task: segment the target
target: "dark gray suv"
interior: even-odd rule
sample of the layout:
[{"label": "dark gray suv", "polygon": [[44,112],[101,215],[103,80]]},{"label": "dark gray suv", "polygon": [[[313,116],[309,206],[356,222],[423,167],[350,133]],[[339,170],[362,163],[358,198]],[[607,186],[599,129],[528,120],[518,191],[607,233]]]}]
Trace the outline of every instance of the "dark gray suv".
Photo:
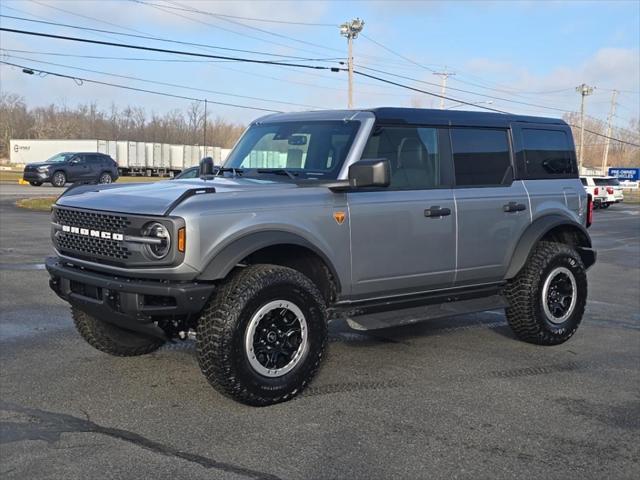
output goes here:
[{"label": "dark gray suv", "polygon": [[40,186],[46,182],[50,182],[53,186],[62,187],[68,182],[80,182],[110,184],[119,178],[117,163],[108,155],[94,152],[82,152],[78,153],[64,152],[53,156],[44,162],[27,164],[23,173],[23,179],[33,186]]},{"label": "dark gray suv", "polygon": [[166,341],[196,337],[198,361],[207,380],[220,392],[250,405],[268,405],[293,398],[309,384],[325,355],[328,321],[341,318],[356,330],[380,329],[440,317],[502,308],[517,338],[539,345],[556,345],[568,340],[579,329],[587,299],[587,269],[597,260],[587,228],[591,223],[592,204],[579,179],[571,130],[563,120],[487,113],[381,108],[377,109],[273,114],[253,122],[220,168],[214,168],[211,158],[201,161],[199,177],[142,185],[78,186],[59,198],[52,212],[52,237],[57,256],[46,260],[53,291],[71,304],[74,323],[85,340],[97,349],[116,356],[142,355],[156,350]]}]

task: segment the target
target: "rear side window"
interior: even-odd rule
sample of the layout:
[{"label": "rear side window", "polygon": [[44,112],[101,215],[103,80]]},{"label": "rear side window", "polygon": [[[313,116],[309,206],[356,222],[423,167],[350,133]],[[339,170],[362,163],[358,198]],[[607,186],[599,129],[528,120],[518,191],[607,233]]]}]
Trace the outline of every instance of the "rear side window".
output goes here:
[{"label": "rear side window", "polygon": [[588,186],[587,180],[586,179],[581,177],[580,179],[583,186]]},{"label": "rear side window", "polygon": [[492,186],[510,183],[512,178],[509,143],[506,130],[496,129],[452,128],[451,134],[455,174],[456,186]]},{"label": "rear side window", "polygon": [[571,175],[576,173],[570,143],[565,132],[558,130],[530,129],[522,129],[525,161],[527,177],[532,179]]},{"label": "rear side window", "polygon": [[85,155],[84,157],[86,162],[90,165],[98,165],[102,164],[102,157],[98,155]]}]

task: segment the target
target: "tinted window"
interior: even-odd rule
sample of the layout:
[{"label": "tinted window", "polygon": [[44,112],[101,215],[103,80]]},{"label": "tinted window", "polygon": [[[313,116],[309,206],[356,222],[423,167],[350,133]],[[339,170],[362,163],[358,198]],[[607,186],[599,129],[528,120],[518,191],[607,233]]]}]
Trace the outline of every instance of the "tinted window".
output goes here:
[{"label": "tinted window", "polygon": [[84,155],[84,158],[86,162],[90,165],[98,165],[102,164],[103,160],[102,156],[96,155]]},{"label": "tinted window", "polygon": [[446,179],[446,168],[443,167],[448,158],[448,153],[443,152],[440,146],[440,130],[435,128],[407,127],[377,127],[372,134],[368,141],[362,156],[365,159],[385,158],[389,161],[391,170],[391,189],[421,189],[436,188],[451,184]]},{"label": "tinted window", "polygon": [[614,178],[593,178],[594,182],[596,186],[618,186],[620,185],[618,180]]},{"label": "tinted window", "polygon": [[458,186],[478,186],[501,185],[511,180],[511,166],[507,130],[463,128],[453,128],[451,132],[456,184]]},{"label": "tinted window", "polygon": [[586,178],[582,178],[582,176],[580,179],[583,186],[587,186],[588,184]]},{"label": "tinted window", "polygon": [[536,129],[522,129],[526,170],[529,178],[545,178],[556,175],[566,175],[576,173],[572,159],[571,147],[565,131]]}]

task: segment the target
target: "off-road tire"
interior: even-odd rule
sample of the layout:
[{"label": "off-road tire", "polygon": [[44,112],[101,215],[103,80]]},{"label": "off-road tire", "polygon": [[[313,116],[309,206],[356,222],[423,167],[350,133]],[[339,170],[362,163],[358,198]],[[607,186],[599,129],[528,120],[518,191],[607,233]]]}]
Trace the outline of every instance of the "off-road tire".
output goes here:
[{"label": "off-road tire", "polygon": [[[581,321],[585,309],[587,294],[587,283],[586,270],[582,261],[575,249],[568,245],[561,243],[542,241],[535,246],[533,252],[525,265],[515,278],[509,281],[504,292],[509,304],[506,313],[507,320],[516,336],[523,341],[540,345],[556,345],[567,341],[576,331]],[[570,316],[563,323],[555,323],[550,320],[544,311],[542,294],[545,281],[556,267],[563,267],[567,269],[573,274],[576,284],[576,303]]]},{"label": "off-road tire", "polygon": [[[274,265],[253,265],[237,270],[223,283],[204,309],[199,322],[197,333],[197,352],[200,368],[209,382],[216,390],[233,399],[252,406],[266,406],[291,399],[301,392],[316,374],[324,354],[327,341],[327,314],[325,302],[320,292],[311,280],[296,270]],[[306,318],[308,335],[306,351],[292,370],[279,377],[269,377],[261,375],[250,364],[244,344],[247,328],[254,313],[272,300],[283,300],[292,302],[300,308]]]},{"label": "off-road tire", "polygon": [[76,328],[85,341],[98,350],[114,356],[124,357],[144,355],[153,352],[159,348],[164,344],[163,340],[145,336],[125,330],[97,319],[73,307],[71,307],[72,315]]},{"label": "off-road tire", "polygon": [[51,180],[52,186],[60,188],[64,187],[67,181],[67,178],[65,173],[61,171],[57,171],[52,175]]},{"label": "off-road tire", "polygon": [[32,186],[38,187],[42,185],[43,183],[44,182],[35,181],[31,181],[28,183]]}]

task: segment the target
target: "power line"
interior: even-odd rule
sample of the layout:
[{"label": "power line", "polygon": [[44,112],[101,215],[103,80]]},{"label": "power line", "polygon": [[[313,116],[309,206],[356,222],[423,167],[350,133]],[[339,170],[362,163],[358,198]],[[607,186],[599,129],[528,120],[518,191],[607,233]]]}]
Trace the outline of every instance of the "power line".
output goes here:
[{"label": "power line", "polygon": [[[243,20],[268,23],[283,24],[306,26],[331,27],[335,28],[338,25],[327,23],[317,23],[307,22],[293,21],[270,19],[259,18],[253,17],[248,17],[224,14],[217,13],[211,12],[205,12],[211,15],[219,17],[224,17]],[[189,12],[193,12],[193,10],[185,7],[166,7],[171,8],[178,10]]]},{"label": "power line", "polygon": [[[75,76],[73,76],[45,70],[31,68],[26,66],[0,60],[0,64],[2,64],[22,69],[24,73],[31,74],[37,73],[41,74],[70,79],[80,86],[84,83],[89,83],[107,86],[140,92],[180,99],[201,102],[205,99],[199,98],[191,97],[153,90],[144,89],[130,86],[101,81]],[[269,112],[278,113],[282,111],[263,108],[223,102],[208,100],[207,98],[207,102],[219,105],[245,109]]]},{"label": "power line", "polygon": [[288,105],[318,109],[322,108],[312,105],[304,104],[265,98],[244,95],[199,88],[159,81],[146,79],[138,77],[112,73],[90,69],[74,66],[45,61],[24,57],[12,55],[6,55],[9,57],[54,66],[81,71],[131,80],[154,84],[184,89],[234,97]]},{"label": "power line", "polygon": [[[640,144],[638,144],[613,137],[602,134],[585,128],[584,131],[595,135],[603,138],[612,140],[621,143],[636,147],[640,147]],[[579,129],[582,128],[578,125],[573,124],[569,124],[569,125],[574,128]]]},{"label": "power line", "polygon": [[377,45],[396,56],[404,60],[417,66],[435,73],[436,70],[414,61],[407,57],[391,49],[385,45],[364,34],[361,34],[364,38]]},{"label": "power line", "polygon": [[[289,49],[296,49],[300,51],[310,52],[316,56],[317,52],[300,48],[266,39],[245,33],[239,32],[235,30],[208,22],[198,18],[193,18],[183,14],[174,11],[168,10],[169,5],[160,5],[148,3],[137,0],[130,0],[140,5],[158,10],[196,23],[210,27],[218,31],[223,30],[245,38],[251,38],[259,41],[268,43]],[[235,23],[231,20],[225,19],[225,21]]]},{"label": "power line", "polygon": [[[243,23],[229,18],[224,18],[221,16],[214,13],[199,9],[193,8],[186,9],[188,8],[175,1],[167,0],[165,1],[172,5],[163,5],[164,7],[169,9],[179,7],[193,13],[208,15],[218,19],[269,35],[285,39],[306,45],[327,50],[331,50],[341,52],[341,50],[310,42],[286,35],[269,31],[264,29],[249,25]],[[138,0],[130,0],[146,5],[157,5]]]},{"label": "power line", "polygon": [[193,60],[170,58],[159,58],[161,59],[142,57],[127,57],[113,56],[91,55],[71,54],[56,52],[49,52],[15,49],[0,49],[6,52],[53,56],[75,58],[90,59],[109,60],[132,61],[166,62],[191,63],[227,63],[234,62],[231,60]]},{"label": "power line", "polygon": [[339,69],[335,67],[312,65],[308,65],[296,63],[288,63],[276,61],[217,55],[159,48],[136,45],[102,41],[83,38],[58,35],[0,27],[0,31],[4,31],[8,32],[41,37],[58,39],[93,44],[123,48],[127,48],[155,52],[166,53],[206,58],[230,60],[247,63],[284,66],[317,70],[327,70],[338,71]]},{"label": "power line", "polygon": [[477,105],[473,103],[450,97],[419,89],[406,85],[402,84],[386,79],[372,75],[357,70],[353,70],[355,74],[359,75],[379,81],[385,83],[397,86],[403,88],[439,98],[441,98],[459,103],[476,107],[496,112],[498,113],[509,114],[509,112],[501,110],[496,109],[489,107]]},{"label": "power line", "polygon": [[324,59],[326,58],[312,58],[286,55],[250,50],[225,47],[182,41],[147,35],[130,34],[103,29],[99,29],[49,21],[31,19],[1,14],[0,17],[29,22],[75,29],[85,31],[96,32],[154,41],[158,41],[195,47],[201,47],[209,49],[231,51],[236,52],[291,59],[301,61],[333,61],[337,58]]},{"label": "power line", "polygon": [[[494,96],[483,93],[461,89],[453,87],[447,87],[451,90],[474,95],[477,95],[495,100],[503,101],[513,103],[557,111],[564,113],[572,111],[563,109],[542,105],[499,97]],[[440,87],[440,85],[435,83],[413,78],[406,76],[368,67],[357,65],[358,67],[373,71],[394,77],[434,86]]]}]

